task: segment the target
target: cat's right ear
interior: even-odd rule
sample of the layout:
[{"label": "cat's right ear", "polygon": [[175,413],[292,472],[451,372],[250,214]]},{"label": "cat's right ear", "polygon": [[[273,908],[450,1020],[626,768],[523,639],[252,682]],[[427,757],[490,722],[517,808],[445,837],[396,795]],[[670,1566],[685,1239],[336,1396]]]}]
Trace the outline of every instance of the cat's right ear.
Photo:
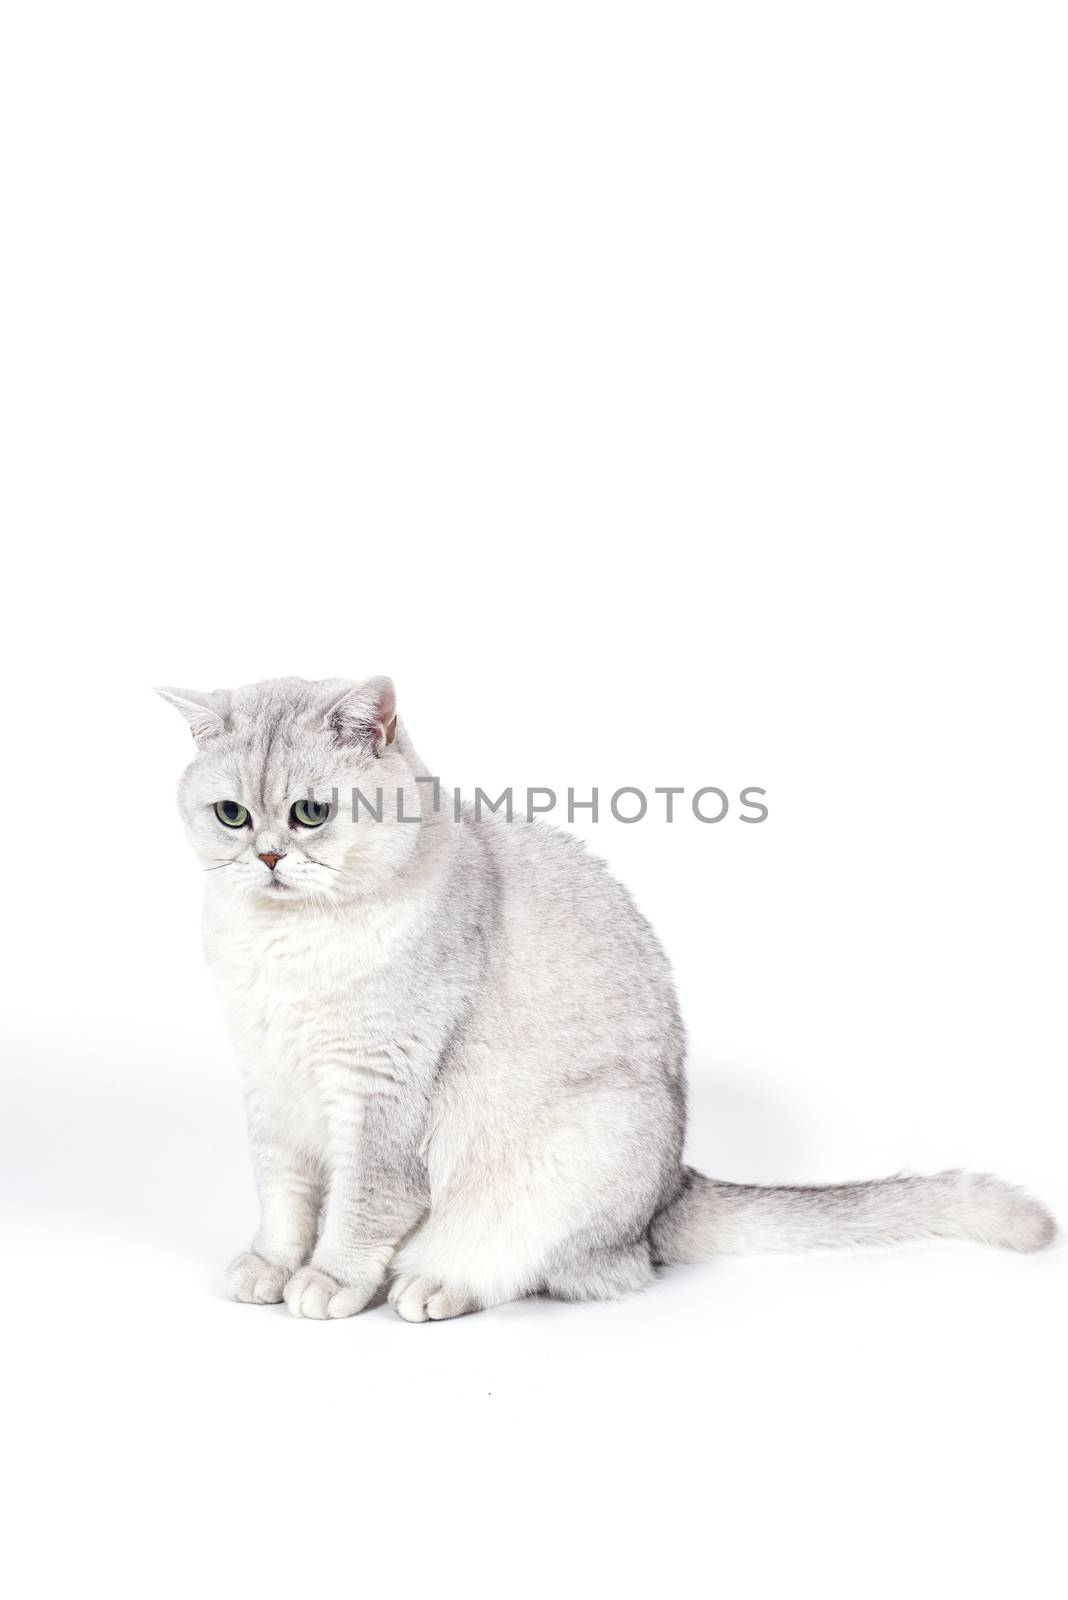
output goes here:
[{"label": "cat's right ear", "polygon": [[211,743],[226,731],[226,722],[217,707],[219,696],[214,693],[202,693],[181,689],[158,687],[155,692],[179,711],[189,725],[194,740],[201,748]]}]

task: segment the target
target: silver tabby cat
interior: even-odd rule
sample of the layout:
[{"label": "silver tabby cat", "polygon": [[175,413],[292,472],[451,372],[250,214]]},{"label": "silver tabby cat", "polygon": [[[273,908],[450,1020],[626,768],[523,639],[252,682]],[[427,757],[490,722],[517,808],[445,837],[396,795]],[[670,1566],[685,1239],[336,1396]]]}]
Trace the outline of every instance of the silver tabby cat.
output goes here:
[{"label": "silver tabby cat", "polygon": [[[229,1292],[242,1302],[284,1302],[301,1318],[353,1316],[389,1285],[389,1301],[407,1321],[439,1320],[537,1292],[575,1300],[602,1299],[650,1285],[659,1265],[699,1261],[718,1253],[957,1236],[1032,1251],[1053,1237],[1053,1219],[1026,1194],[992,1178],[955,1172],[819,1188],[755,1187],[716,1182],[681,1164],[685,1122],[684,1037],[666,956],[627,893],[575,838],[546,826],[435,806],[435,790],[396,713],[393,684],[382,676],[365,681],[277,679],[226,692],[160,691],[188,720],[198,751],[179,784],[180,814],[206,875],[206,947],[241,1061],[262,1222],[250,1249],[229,1267]],[[372,802],[383,791],[382,821],[348,803],[354,787]]]}]

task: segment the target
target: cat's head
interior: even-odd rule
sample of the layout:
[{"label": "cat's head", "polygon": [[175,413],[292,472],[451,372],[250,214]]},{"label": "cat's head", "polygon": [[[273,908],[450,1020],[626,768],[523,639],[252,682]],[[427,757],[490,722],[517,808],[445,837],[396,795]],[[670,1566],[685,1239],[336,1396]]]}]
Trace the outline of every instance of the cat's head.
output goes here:
[{"label": "cat's head", "polygon": [[[179,808],[190,841],[217,892],[251,895],[259,902],[292,903],[346,892],[371,893],[394,874],[414,847],[419,826],[397,820],[399,815],[418,816],[417,764],[399,733],[394,686],[389,678],[375,677],[364,681],[274,679],[232,690],[201,692],[166,688],[158,690],[186,719],[198,750],[179,785]],[[381,822],[358,803],[354,822],[353,789],[381,811]],[[398,809],[398,788],[409,803]]]}]

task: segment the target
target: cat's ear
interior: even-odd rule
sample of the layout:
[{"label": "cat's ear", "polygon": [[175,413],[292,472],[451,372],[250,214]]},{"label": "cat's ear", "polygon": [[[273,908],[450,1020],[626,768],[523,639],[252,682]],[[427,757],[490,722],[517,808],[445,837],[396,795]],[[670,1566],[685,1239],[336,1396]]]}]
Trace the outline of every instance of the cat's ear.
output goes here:
[{"label": "cat's ear", "polygon": [[159,695],[178,710],[188,723],[193,737],[198,746],[206,746],[226,732],[226,721],[219,706],[220,698],[219,693],[203,693],[187,690],[161,687],[155,690]]},{"label": "cat's ear", "polygon": [[397,723],[395,686],[390,678],[377,676],[358,684],[353,684],[326,711],[326,720],[340,745],[347,747],[368,747],[377,757],[395,740]]}]

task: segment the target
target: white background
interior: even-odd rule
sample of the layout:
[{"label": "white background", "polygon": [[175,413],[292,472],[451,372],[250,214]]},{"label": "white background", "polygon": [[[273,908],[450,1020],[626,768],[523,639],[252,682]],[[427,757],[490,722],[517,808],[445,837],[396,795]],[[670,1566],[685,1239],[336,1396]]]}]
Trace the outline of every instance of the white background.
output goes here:
[{"label": "white background", "polygon": [[255,1224],[237,1080],[198,949],[198,874],[172,805],[189,735],[151,684],[212,688],[271,675],[393,674],[408,725],[430,767],[463,786],[763,785],[769,821],[584,826],[657,926],[674,961],[692,1040],[692,1161],[736,1180],[824,1181],[961,1164],[1024,1181],[1065,1216],[1064,526],[1066,37],[1063,7],[1022,3],[860,5],[57,5],[7,7],[2,40],[4,581],[3,1108],[6,1575],[15,1593],[163,1594],[716,1592],[746,1597],[1061,1593],[1066,1253],[1019,1258],[965,1245],[679,1268],[645,1296],[611,1306],[516,1305],[444,1325],[404,1326],[387,1309],[326,1326],[224,1301],[220,1273]]}]

